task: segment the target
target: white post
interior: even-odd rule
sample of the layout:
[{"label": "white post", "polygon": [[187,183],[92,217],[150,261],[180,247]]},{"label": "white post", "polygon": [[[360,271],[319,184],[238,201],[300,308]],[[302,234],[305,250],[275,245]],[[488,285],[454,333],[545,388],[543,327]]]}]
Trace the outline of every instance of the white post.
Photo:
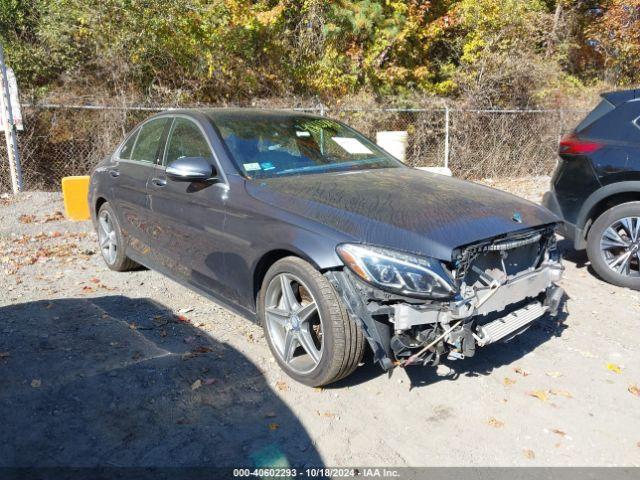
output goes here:
[{"label": "white post", "polygon": [[13,120],[8,79],[7,78],[7,72],[4,60],[4,53],[2,45],[0,43],[0,84],[1,88],[0,97],[0,114],[2,117],[2,124],[4,128],[7,147],[7,153],[13,192],[15,194],[22,191],[22,179],[15,127]]},{"label": "white post", "polygon": [[449,133],[450,113],[448,105],[445,105],[445,133],[444,156],[444,167],[448,169],[449,159],[449,152],[450,148],[449,141],[450,143]]}]

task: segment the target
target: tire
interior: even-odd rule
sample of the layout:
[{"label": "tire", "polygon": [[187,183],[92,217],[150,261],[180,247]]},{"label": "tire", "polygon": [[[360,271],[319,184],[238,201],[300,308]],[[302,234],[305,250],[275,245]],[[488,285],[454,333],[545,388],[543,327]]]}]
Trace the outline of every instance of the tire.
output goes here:
[{"label": "tire", "polygon": [[[336,292],[328,280],[306,261],[296,257],[286,257],[273,264],[266,274],[258,295],[258,317],[264,329],[268,345],[274,357],[282,369],[293,379],[306,385],[316,387],[327,385],[348,376],[355,370],[362,359],[365,341],[361,330],[350,318]],[[283,293],[283,283],[290,285],[298,305],[287,313],[286,299]],[[297,343],[289,362],[285,358],[286,346]],[[315,345],[316,349],[320,345],[319,360],[308,353]],[[288,343],[286,339],[288,335],[299,338]],[[314,342],[312,347],[308,348],[310,337]],[[294,313],[295,319],[289,313],[298,311],[298,315]],[[311,310],[313,303],[317,307],[315,311]]]},{"label": "tire", "polygon": [[[116,215],[109,203],[105,202],[101,206],[98,212],[97,219],[98,217],[97,228],[99,246],[102,257],[108,267],[112,270],[121,272],[133,270],[141,266],[132,260],[125,255],[124,240]],[[107,218],[107,223],[112,229],[112,233],[109,237],[109,242],[115,243],[115,256],[109,253],[109,247],[105,248],[105,235],[109,235],[102,222]]]},{"label": "tire", "polygon": [[[602,279],[614,285],[640,290],[640,229],[640,206],[640,202],[630,202],[618,205],[602,213],[595,221],[589,231],[587,239],[587,254],[594,270]],[[618,233],[618,237],[631,247],[615,246],[610,245],[620,244],[620,240],[611,241],[612,231]],[[625,253],[629,252],[629,262],[623,262],[619,260]],[[602,247],[610,247],[605,252]],[[627,230],[633,230],[628,235]],[[607,263],[613,263],[613,268]]]}]

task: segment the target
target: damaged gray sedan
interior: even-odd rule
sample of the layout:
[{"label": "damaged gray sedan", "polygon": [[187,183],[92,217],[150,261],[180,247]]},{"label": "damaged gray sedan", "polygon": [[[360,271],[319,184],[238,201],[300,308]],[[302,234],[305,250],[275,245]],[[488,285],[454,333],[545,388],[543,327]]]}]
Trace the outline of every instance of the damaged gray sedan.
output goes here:
[{"label": "damaged gray sedan", "polygon": [[475,184],[409,168],[354,130],[335,120],[297,113],[252,110],[208,109],[167,112],[151,117],[135,128],[115,151],[92,171],[89,200],[103,258],[110,269],[124,271],[143,265],[160,272],[248,318],[260,321],[275,359],[287,374],[306,385],[322,386],[348,376],[360,364],[365,348],[371,348],[374,360],[385,370],[413,365],[436,366],[443,358],[460,359],[474,356],[479,348],[517,335],[546,314],[555,315],[564,292],[556,284],[563,270],[555,242],[556,217],[544,208],[511,195]]}]

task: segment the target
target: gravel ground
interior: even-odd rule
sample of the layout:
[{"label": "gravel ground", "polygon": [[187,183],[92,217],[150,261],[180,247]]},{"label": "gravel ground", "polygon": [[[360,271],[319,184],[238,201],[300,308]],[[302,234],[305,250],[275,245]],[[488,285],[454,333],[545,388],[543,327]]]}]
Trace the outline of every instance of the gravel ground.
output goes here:
[{"label": "gravel ground", "polygon": [[[547,319],[510,343],[488,346],[471,359],[449,363],[435,370],[417,367],[387,375],[369,363],[359,368],[353,376],[327,389],[312,389],[296,384],[283,374],[271,358],[260,328],[152,271],[116,273],[106,269],[98,253],[90,223],[64,221],[60,194],[35,192],[0,200],[0,419],[0,466],[91,466],[243,465],[279,462],[333,466],[557,466],[640,466],[640,352],[638,337],[640,294],[600,282],[590,271],[585,256],[566,250],[566,275],[562,283],[568,295],[562,324]],[[548,184],[546,178],[484,182],[537,200]]]}]

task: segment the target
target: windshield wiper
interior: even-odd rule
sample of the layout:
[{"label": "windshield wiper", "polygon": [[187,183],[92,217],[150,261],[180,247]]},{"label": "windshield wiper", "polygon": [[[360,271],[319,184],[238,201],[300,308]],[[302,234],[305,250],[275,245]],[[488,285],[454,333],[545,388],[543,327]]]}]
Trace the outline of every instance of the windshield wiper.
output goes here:
[{"label": "windshield wiper", "polygon": [[291,173],[303,172],[320,171],[334,169],[340,169],[347,168],[355,166],[368,164],[380,161],[382,159],[376,156],[375,158],[363,160],[356,160],[348,162],[330,164],[322,165],[316,165],[294,168],[283,170],[275,173],[279,175]]}]

